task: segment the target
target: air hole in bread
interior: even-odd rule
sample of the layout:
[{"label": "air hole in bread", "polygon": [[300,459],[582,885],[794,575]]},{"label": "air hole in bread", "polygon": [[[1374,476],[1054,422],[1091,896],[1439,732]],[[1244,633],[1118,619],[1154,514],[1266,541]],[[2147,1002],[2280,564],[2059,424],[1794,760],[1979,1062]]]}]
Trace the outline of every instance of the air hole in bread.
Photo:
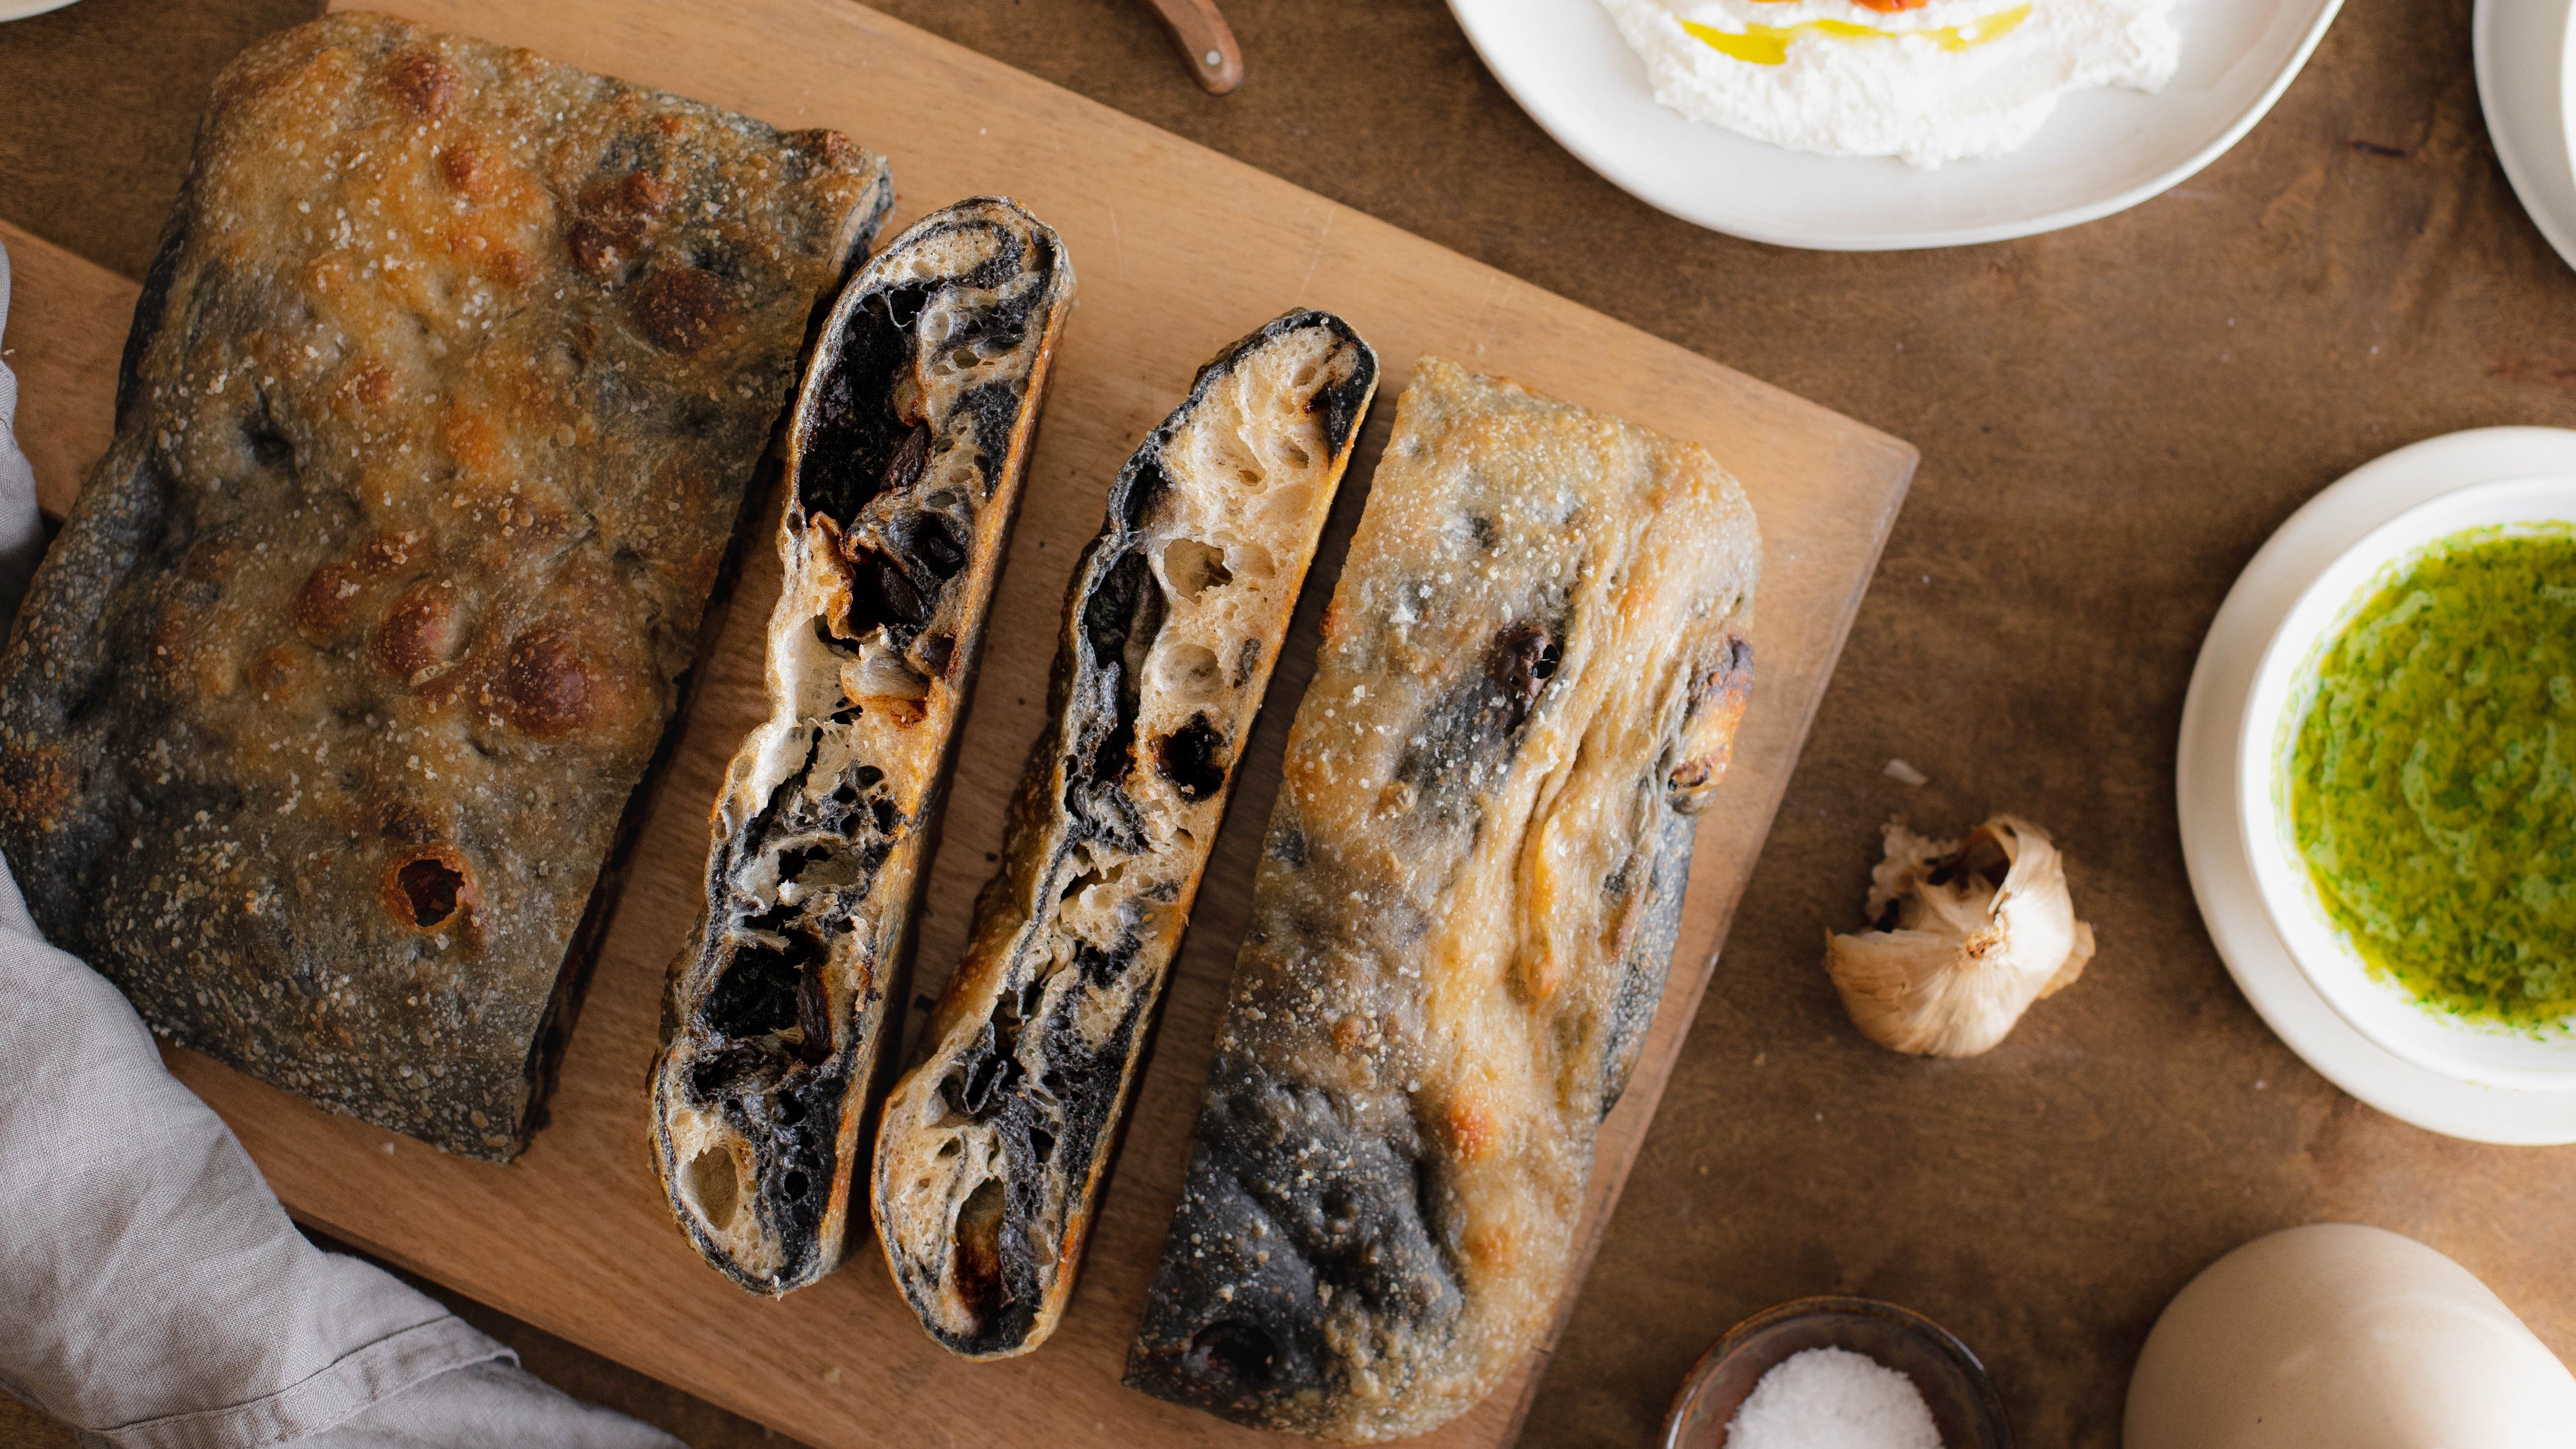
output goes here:
[{"label": "air hole in bread", "polygon": [[701,1150],[690,1159],[686,1169],[686,1183],[693,1205],[711,1227],[720,1230],[730,1226],[739,1209],[741,1192],[738,1169],[731,1153],[721,1146],[710,1146]]},{"label": "air hole in bread", "polygon": [[1493,697],[1501,702],[1492,712],[1499,727],[1488,732],[1505,735],[1517,730],[1556,672],[1562,649],[1551,631],[1534,621],[1509,626],[1496,635],[1486,672],[1499,693]]},{"label": "air hole in bread", "polygon": [[1136,471],[1124,481],[1123,495],[1119,488],[1113,488],[1110,503],[1113,516],[1127,531],[1143,530],[1173,492],[1173,486],[1158,460],[1147,460],[1141,463],[1130,463]]},{"label": "air hole in bread", "polygon": [[931,441],[930,429],[924,424],[915,424],[904,433],[884,471],[880,491],[888,494],[909,492],[917,483],[927,464]]},{"label": "air hole in bread", "polygon": [[831,1015],[828,991],[819,968],[798,971],[796,1003],[795,1045],[801,1058],[809,1064],[818,1064],[829,1055],[831,1046]]},{"label": "air hole in bread", "polygon": [[1211,798],[1223,788],[1226,779],[1225,740],[1204,713],[1194,714],[1186,725],[1161,740],[1157,749],[1157,768],[1185,799],[1195,802]]},{"label": "air hole in bread", "polygon": [[979,1321],[989,1320],[1002,1302],[1004,1290],[999,1237],[1005,1203],[1003,1184],[997,1179],[987,1178],[970,1193],[959,1210],[955,1234],[954,1276],[958,1294]]},{"label": "air hole in bread", "polygon": [[812,621],[812,630],[817,641],[833,652],[845,656],[853,652],[852,641],[835,633],[833,621],[829,617],[817,615]]},{"label": "air hole in bread", "polygon": [[1195,539],[1184,538],[1173,541],[1165,548],[1162,559],[1166,583],[1182,599],[1193,603],[1209,588],[1222,586],[1232,581],[1233,575],[1226,565],[1222,549]]},{"label": "air hole in bread", "polygon": [[1276,1361],[1276,1346],[1269,1334],[1257,1326],[1233,1321],[1219,1321],[1200,1331],[1185,1354],[1185,1364],[1198,1376],[1251,1388],[1268,1384]]},{"label": "air hole in bread", "polygon": [[292,471],[294,456],[292,444],[271,419],[263,405],[261,413],[243,424],[243,433],[255,465],[264,468],[283,468]]},{"label": "air hole in bread", "polygon": [[1006,1039],[998,1023],[986,1023],[987,1040],[981,1051],[962,1063],[962,1076],[953,1073],[942,1085],[954,1111],[972,1121],[985,1121],[987,1112],[1015,1086],[1026,1071],[1018,1058],[1009,1052],[1012,1041]]},{"label": "air hole in bread", "polygon": [[1093,855],[1089,849],[1078,846],[1068,852],[1064,859],[1067,869],[1066,882],[1059,894],[1059,899],[1068,899],[1077,891],[1098,878],[1091,870]]},{"label": "air hole in bread", "polygon": [[1356,1202],[1347,1190],[1336,1188],[1325,1192],[1320,1204],[1326,1230],[1335,1235],[1348,1233],[1356,1224]]},{"label": "air hole in bread", "polygon": [[900,655],[888,650],[869,649],[856,664],[844,667],[844,681],[848,697],[863,704],[878,699],[917,701],[927,697],[931,681]]},{"label": "air hole in bread", "polygon": [[1155,664],[1155,687],[1169,703],[1182,704],[1198,701],[1213,702],[1225,691],[1217,653],[1202,644],[1178,645],[1163,652]]},{"label": "air hole in bread", "polygon": [[[1058,899],[1071,902],[1078,907],[1113,910],[1121,894],[1120,886],[1132,862],[1125,860],[1115,860],[1106,865],[1085,870],[1070,877]],[[1056,957],[1045,964],[1042,975],[1032,985],[1039,984],[1063,969],[1067,962]],[[1079,898],[1096,888],[1107,888],[1104,898],[1085,902]]]},{"label": "air hole in bread", "polygon": [[410,924],[419,929],[428,930],[444,924],[455,915],[465,882],[463,876],[453,867],[436,857],[409,861],[397,870],[397,885],[409,908]]},{"label": "air hole in bread", "polygon": [[739,948],[701,1010],[701,1020],[708,1029],[730,1038],[745,1039],[783,1031],[797,1024],[800,979],[803,974],[800,962],[787,951],[755,943]]},{"label": "air hole in bread", "polygon": [[[910,341],[904,334],[926,299],[930,287],[918,282],[870,299],[853,311],[828,363],[828,378],[815,390],[814,409],[802,445],[798,484],[800,506],[809,514],[828,517],[845,527],[898,473],[899,456],[919,445],[926,455],[927,435],[887,404],[898,394],[897,376],[909,361]],[[908,466],[917,477],[918,455]]]},{"label": "air hole in bread", "polygon": [[1166,619],[1166,601],[1144,553],[1130,553],[1113,565],[1085,607],[1083,625],[1096,665],[1116,675],[1116,714],[1111,728],[1104,733],[1091,763],[1091,781],[1104,784],[1122,780],[1131,768],[1135,741],[1134,726],[1141,699],[1141,670]]},{"label": "air hole in bread", "polygon": [[880,640],[873,640],[858,660],[841,666],[841,686],[846,699],[862,708],[881,711],[901,727],[917,723],[927,715],[925,703],[930,693],[930,678]]},{"label": "air hole in bread", "polygon": [[943,581],[954,578],[968,558],[968,546],[956,523],[942,513],[923,509],[900,515],[888,523],[887,532],[900,549],[908,556],[917,560],[934,576]]},{"label": "air hole in bread", "polygon": [[936,594],[927,596],[897,561],[868,549],[852,561],[848,637],[859,638],[876,628],[900,625],[916,628],[928,621],[937,606]]}]

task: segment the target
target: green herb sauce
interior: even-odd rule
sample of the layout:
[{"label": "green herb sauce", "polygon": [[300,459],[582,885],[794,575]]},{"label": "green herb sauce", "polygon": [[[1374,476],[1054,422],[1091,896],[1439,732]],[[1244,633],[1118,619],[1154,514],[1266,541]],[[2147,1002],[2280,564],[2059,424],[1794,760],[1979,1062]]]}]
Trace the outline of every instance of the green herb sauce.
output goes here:
[{"label": "green herb sauce", "polygon": [[2315,693],[2295,735],[2288,798],[2293,833],[2327,909],[2375,972],[2396,979],[2427,1004],[2470,1017],[2534,1027],[2576,1013],[2576,643],[2576,536],[2507,534],[2480,528],[2431,544],[2372,592],[2315,661]]}]

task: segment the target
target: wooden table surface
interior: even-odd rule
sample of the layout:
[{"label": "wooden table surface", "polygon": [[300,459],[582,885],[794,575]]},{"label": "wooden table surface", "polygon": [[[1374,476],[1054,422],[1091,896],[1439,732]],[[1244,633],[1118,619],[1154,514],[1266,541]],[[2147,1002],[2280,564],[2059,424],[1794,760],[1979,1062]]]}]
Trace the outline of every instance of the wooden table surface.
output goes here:
[{"label": "wooden table surface", "polygon": [[[2485,137],[2468,58],[2469,0],[2390,0],[2349,8],[2276,112],[2229,155],[2175,192],[2119,217],[2029,241],[1901,256],[1797,253],[1742,243],[1667,219],[1591,175],[1509,104],[1437,0],[1227,0],[1249,79],[1223,99],[1189,81],[1142,0],[887,0],[881,8],[1913,441],[1925,457],[1638,1166],[1529,1424],[1528,1445],[1642,1445],[1684,1370],[1732,1320],[1784,1297],[1849,1290],[1909,1303],[1959,1332],[1993,1367],[2025,1444],[2115,1447],[2128,1367],[2160,1306],[2197,1268],[2249,1236],[2317,1219],[2371,1222],[2420,1237],[2480,1274],[2564,1357],[2576,1358],[2576,1149],[2504,1149],[2443,1140],[2360,1107],[2300,1064],[2245,1006],[2205,937],[2184,878],[2172,802],[2174,733],[2198,642],[2235,572],[2290,510],[2350,467],[2403,442],[2478,424],[2576,424],[2576,282],[2519,211]],[[2023,812],[2057,831],[2102,951],[2080,985],[2038,1007],[2002,1048],[1973,1062],[1925,1063],[1879,1051],[1848,1028],[1819,966],[1822,933],[1855,926],[1882,819],[1952,831],[1998,808]],[[0,32],[0,214],[130,276],[147,262],[210,77],[241,44],[311,12],[303,0],[91,0]],[[709,1444],[755,1443],[760,1432],[528,1333],[531,1365]],[[1932,777],[1911,790],[1881,773],[1893,755]]]}]

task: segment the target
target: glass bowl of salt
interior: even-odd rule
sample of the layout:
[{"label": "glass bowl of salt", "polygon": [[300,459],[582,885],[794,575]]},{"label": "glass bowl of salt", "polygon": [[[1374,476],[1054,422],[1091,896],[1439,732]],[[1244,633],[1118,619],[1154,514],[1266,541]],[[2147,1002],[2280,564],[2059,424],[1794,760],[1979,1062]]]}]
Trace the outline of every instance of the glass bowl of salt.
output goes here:
[{"label": "glass bowl of salt", "polygon": [[2012,1438],[2003,1406],[1983,1366],[1966,1345],[1924,1316],[1896,1305],[1866,1298],[1830,1296],[1799,1299],[1762,1311],[1731,1328],[1688,1374],[1667,1417],[1662,1449],[1792,1449],[1827,1444],[1858,1449],[2011,1449]]}]

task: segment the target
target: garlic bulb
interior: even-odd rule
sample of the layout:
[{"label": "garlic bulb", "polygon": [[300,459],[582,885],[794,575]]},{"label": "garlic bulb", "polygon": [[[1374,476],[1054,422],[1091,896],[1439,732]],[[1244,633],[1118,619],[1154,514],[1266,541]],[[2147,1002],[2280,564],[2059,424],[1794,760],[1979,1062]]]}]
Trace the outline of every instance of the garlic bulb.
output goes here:
[{"label": "garlic bulb", "polygon": [[2091,928],[2074,917],[2061,856],[2044,830],[2014,816],[1996,816],[1959,841],[1934,841],[1915,835],[1900,820],[1885,826],[1885,860],[1875,868],[1867,907],[1875,927],[1862,933],[1828,936],[1826,967],[1855,1025],[1877,1043],[1901,1052],[1955,1057],[1981,1054],[2001,1041],[2032,1002],[2074,982],[2095,950]]}]

